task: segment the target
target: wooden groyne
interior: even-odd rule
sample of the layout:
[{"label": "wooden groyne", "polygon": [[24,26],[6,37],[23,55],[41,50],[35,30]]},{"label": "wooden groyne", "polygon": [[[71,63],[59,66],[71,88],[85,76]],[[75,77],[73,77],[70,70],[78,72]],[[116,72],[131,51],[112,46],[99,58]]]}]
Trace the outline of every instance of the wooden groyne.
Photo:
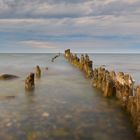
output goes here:
[{"label": "wooden groyne", "polygon": [[55,62],[53,61],[58,58],[60,55],[60,53],[58,54],[51,59],[51,62]]},{"label": "wooden groyne", "polygon": [[81,70],[85,73],[86,77],[91,78],[92,84],[92,86],[102,91],[104,97],[108,97],[110,99],[114,97],[120,101],[121,105],[124,109],[126,111],[130,114],[130,117],[134,127],[136,131],[137,136],[139,136],[140,138],[140,86],[136,86],[134,85],[134,81],[131,75],[123,73],[123,72],[116,73],[115,71],[109,71],[106,69],[102,67],[96,68],[93,69],[93,65],[92,62],[87,54],[85,55],[82,54],[80,58],[75,54],[71,53],[70,49],[66,49],[64,55],[65,57],[71,64],[75,66]]},{"label": "wooden groyne", "polygon": [[86,53],[85,57],[84,55],[81,55],[81,58],[77,58],[79,57],[75,54],[73,54],[69,51],[71,50],[69,49],[65,51],[65,55],[66,59],[68,59],[70,63],[82,70],[86,75],[88,78],[92,78],[93,76],[93,72],[92,61],[90,60],[88,55]]}]

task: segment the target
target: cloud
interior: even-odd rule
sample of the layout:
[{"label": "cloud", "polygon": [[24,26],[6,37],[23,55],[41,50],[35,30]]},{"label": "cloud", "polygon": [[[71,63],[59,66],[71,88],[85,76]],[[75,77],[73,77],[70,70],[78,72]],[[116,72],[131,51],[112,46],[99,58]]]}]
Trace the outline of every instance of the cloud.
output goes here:
[{"label": "cloud", "polygon": [[90,0],[29,0],[19,0],[21,1],[15,0],[0,0],[0,18],[52,18],[75,17],[93,16],[110,15],[116,15],[116,16],[124,14],[139,14],[140,12],[140,1],[138,0]]},{"label": "cloud", "polygon": [[[81,6],[84,4],[85,5],[86,2],[82,1],[73,1],[70,2],[66,0],[62,1],[62,0],[55,1],[55,0],[52,1],[48,0],[49,1],[41,0],[29,0],[31,1],[25,0],[19,0],[21,1],[13,0],[0,0],[0,17],[3,18],[33,18],[50,17],[59,17],[70,16],[68,17],[76,16],[80,16],[84,13],[86,14],[88,9],[84,6]],[[81,3],[82,2],[82,5]]]},{"label": "cloud", "polygon": [[28,48],[49,49],[65,48],[65,46],[77,47],[82,49],[87,47],[91,49],[99,50],[103,50],[104,46],[107,48],[112,46],[112,50],[118,50],[113,47],[122,46],[117,48],[120,49],[126,47],[129,49],[133,47],[133,45],[140,46],[140,32],[139,28],[140,18],[139,19],[140,11],[140,0],[0,0],[0,40],[5,39],[5,41],[15,41],[20,42],[19,44],[24,46],[28,46]]},{"label": "cloud", "polygon": [[31,33],[35,35],[58,36],[78,35],[97,36],[140,36],[140,32],[139,27],[140,20],[138,15],[132,16],[134,15],[130,15],[128,16],[116,16],[118,17],[112,16],[98,16],[94,17],[94,16],[74,18],[68,18],[58,19],[59,18],[44,19],[0,19],[0,31],[3,32],[12,32],[23,33],[25,32],[31,34]]},{"label": "cloud", "polygon": [[50,49],[51,48],[52,49],[57,48],[55,46],[48,42],[42,42],[44,41],[40,42],[42,41],[32,40],[28,40],[30,41],[24,41],[18,42],[21,44],[27,47],[37,48],[46,49]]},{"label": "cloud", "polygon": [[103,2],[99,1],[101,2],[99,2],[100,4],[96,6],[96,10],[95,11],[93,10],[95,13],[95,15],[115,15],[113,16],[128,15],[139,14],[140,12],[140,8],[139,10],[140,5],[140,1],[138,0],[132,0],[134,1],[130,0],[107,0]]}]

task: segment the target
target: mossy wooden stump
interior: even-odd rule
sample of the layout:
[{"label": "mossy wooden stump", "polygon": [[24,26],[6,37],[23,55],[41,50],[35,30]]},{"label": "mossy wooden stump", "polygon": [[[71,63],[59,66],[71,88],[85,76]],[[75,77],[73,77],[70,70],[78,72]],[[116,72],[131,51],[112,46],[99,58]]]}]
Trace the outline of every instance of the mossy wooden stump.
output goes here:
[{"label": "mossy wooden stump", "polygon": [[65,52],[64,56],[68,59],[69,59],[71,54],[70,49],[66,49],[68,50],[65,50]]},{"label": "mossy wooden stump", "polygon": [[39,66],[37,64],[35,72],[36,76],[36,78],[40,78],[41,76],[41,70]]},{"label": "mossy wooden stump", "polygon": [[34,80],[34,73],[30,73],[27,77],[25,81],[25,89],[29,91],[34,89],[35,85]]}]

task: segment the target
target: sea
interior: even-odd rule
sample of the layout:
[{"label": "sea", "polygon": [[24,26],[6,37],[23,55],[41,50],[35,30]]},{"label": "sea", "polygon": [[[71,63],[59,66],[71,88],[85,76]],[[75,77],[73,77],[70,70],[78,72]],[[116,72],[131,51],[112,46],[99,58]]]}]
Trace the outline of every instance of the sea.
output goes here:
[{"label": "sea", "polygon": [[[119,103],[117,100],[104,98],[100,91],[92,87],[91,80],[87,79],[83,73],[80,70],[69,64],[62,54],[53,62],[50,60],[57,54],[0,54],[0,75],[5,74],[11,74],[19,76],[19,78],[10,80],[0,80],[0,140],[137,140],[137,138],[128,114],[121,108]],[[131,75],[135,81],[135,85],[140,84],[140,54],[89,54],[89,55],[93,62],[93,69],[102,66],[109,70],[113,70],[117,72],[122,71]],[[35,79],[35,89],[32,91],[26,91],[24,85],[25,79],[31,72],[35,72],[36,65],[40,66],[42,73],[41,79]]]}]

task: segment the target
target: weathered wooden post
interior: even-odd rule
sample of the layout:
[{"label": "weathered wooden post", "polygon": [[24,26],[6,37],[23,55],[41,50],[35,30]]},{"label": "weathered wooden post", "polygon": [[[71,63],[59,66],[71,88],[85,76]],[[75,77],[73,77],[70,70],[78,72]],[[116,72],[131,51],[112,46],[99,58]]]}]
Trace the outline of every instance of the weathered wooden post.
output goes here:
[{"label": "weathered wooden post", "polygon": [[83,69],[85,73],[86,74],[87,74],[88,68],[89,57],[86,53],[85,57],[84,68],[85,69]]},{"label": "weathered wooden post", "polygon": [[83,54],[82,53],[80,60],[80,69],[83,70],[85,59]]},{"label": "weathered wooden post", "polygon": [[35,72],[37,78],[40,78],[41,76],[41,70],[39,66],[37,64]]},{"label": "weathered wooden post", "polygon": [[88,78],[92,78],[93,76],[93,68],[92,67],[93,63],[90,59],[87,63],[87,76]]},{"label": "weathered wooden post", "polygon": [[98,69],[96,67],[93,71],[93,79],[92,83],[93,87],[96,87],[97,89],[98,76]]},{"label": "weathered wooden post", "polygon": [[27,77],[25,81],[25,89],[28,90],[33,90],[35,86],[34,79],[34,73],[30,73]]},{"label": "weathered wooden post", "polygon": [[74,54],[72,64],[77,67],[80,67],[80,60],[77,55],[78,54]]},{"label": "weathered wooden post", "polygon": [[70,55],[71,54],[70,49],[66,49],[68,50],[65,50],[65,52],[64,56],[68,59],[69,59]]}]

